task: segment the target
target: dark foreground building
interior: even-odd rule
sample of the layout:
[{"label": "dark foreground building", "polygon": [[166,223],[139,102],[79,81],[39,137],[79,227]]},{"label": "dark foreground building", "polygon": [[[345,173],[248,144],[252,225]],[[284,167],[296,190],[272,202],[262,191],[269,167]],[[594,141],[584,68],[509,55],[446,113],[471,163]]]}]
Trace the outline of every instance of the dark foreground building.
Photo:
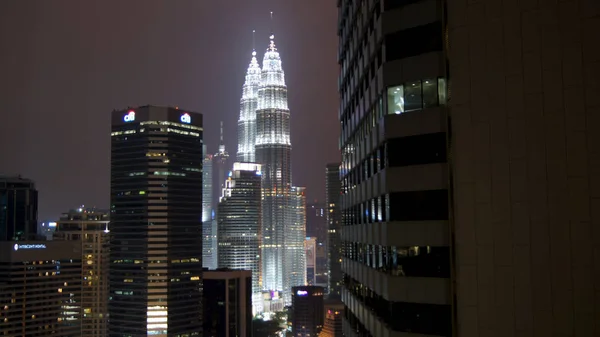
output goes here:
[{"label": "dark foreground building", "polygon": [[598,293],[600,278],[589,271],[600,264],[598,226],[600,219],[600,119],[598,109],[600,46],[600,2],[589,0],[556,1],[366,0],[340,0],[338,25],[340,76],[339,80],[342,164],[341,169],[343,226],[342,230],[345,316],[344,329],[345,336],[545,336],[549,335],[600,336]]},{"label": "dark foreground building", "polygon": [[0,241],[22,240],[35,239],[38,225],[37,221],[38,194],[33,181],[17,176],[0,176]]},{"label": "dark foreground building", "polygon": [[196,336],[201,334],[202,270],[202,161],[202,115],[174,108],[146,106],[112,112],[111,171],[111,204],[109,332],[109,336]]},{"label": "dark foreground building", "polygon": [[323,287],[317,286],[301,286],[292,288],[292,306],[291,311],[292,332],[294,337],[311,337],[318,336],[323,327],[324,321],[324,291]]},{"label": "dark foreground building", "polygon": [[251,271],[247,270],[233,270],[227,269],[207,270],[205,269],[203,274],[204,286],[203,308],[204,313],[203,317],[204,331],[203,337],[252,337],[252,290]]},{"label": "dark foreground building", "polygon": [[81,282],[82,278],[81,259],[81,242],[32,241],[21,241],[17,242],[0,242],[0,336],[53,336],[76,337],[82,336],[81,331]]}]

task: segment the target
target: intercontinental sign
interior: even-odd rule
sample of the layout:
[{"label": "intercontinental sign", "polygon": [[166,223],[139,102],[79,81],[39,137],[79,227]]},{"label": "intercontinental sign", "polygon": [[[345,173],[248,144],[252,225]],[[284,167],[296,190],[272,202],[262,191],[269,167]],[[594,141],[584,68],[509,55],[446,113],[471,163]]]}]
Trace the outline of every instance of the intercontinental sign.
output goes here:
[{"label": "intercontinental sign", "polygon": [[15,244],[14,246],[14,250],[16,251],[20,249],[46,249],[46,245],[44,244]]}]

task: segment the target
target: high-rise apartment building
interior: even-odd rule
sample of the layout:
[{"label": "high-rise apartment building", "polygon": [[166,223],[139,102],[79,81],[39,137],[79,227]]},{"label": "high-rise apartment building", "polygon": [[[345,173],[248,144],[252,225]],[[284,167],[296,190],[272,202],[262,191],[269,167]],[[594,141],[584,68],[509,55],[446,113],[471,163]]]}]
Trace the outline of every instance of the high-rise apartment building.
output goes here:
[{"label": "high-rise apartment building", "polygon": [[111,171],[111,203],[109,336],[138,336],[143,335],[166,336],[200,336],[202,329],[202,279],[202,165],[203,161],[202,144],[202,114],[166,107],[144,106],[112,112]]},{"label": "high-rise apartment building", "polygon": [[261,184],[262,174],[260,165],[252,163],[239,163],[235,162],[229,178],[225,182],[225,187],[218,208],[218,267],[239,270],[250,270],[252,274],[252,293],[258,302],[261,297],[262,288],[260,278],[261,272]]},{"label": "high-rise apartment building", "polygon": [[249,163],[256,161],[255,153],[256,131],[256,111],[258,107],[258,91],[261,80],[261,69],[256,57],[256,51],[253,49],[251,61],[247,70],[244,84],[242,90],[242,96],[240,100],[240,112],[238,122],[238,138],[237,161]]},{"label": "high-rise apartment building", "polygon": [[109,211],[80,207],[63,214],[56,224],[53,240],[74,242],[79,246],[78,251],[82,252],[76,259],[82,261],[79,283],[81,287],[79,306],[80,310],[80,336],[103,337],[107,336],[108,308],[108,287],[109,235]]},{"label": "high-rise apartment building", "polygon": [[290,294],[290,289],[286,289],[288,285],[284,280],[293,270],[286,269],[284,265],[285,253],[286,227],[290,225],[291,217],[290,213],[291,167],[290,159],[291,153],[290,130],[290,113],[287,102],[287,90],[280,55],[275,45],[274,36],[270,36],[270,44],[264,55],[262,69],[261,80],[258,91],[258,101],[256,115],[256,130],[255,151],[256,161],[262,165],[263,177],[262,187],[263,191],[263,289],[268,290],[278,290],[286,294]]},{"label": "high-rise apartment building", "polygon": [[247,270],[240,270],[218,269],[209,271],[205,270],[203,274],[204,285],[203,306],[204,314],[203,318],[204,330],[203,337],[252,337],[251,282],[251,271]]},{"label": "high-rise apartment building", "polygon": [[212,195],[213,191],[213,179],[212,164],[213,156],[207,152],[207,147],[203,144],[203,151],[204,157],[202,169],[203,188],[202,193],[202,232],[203,248],[203,268],[216,269],[217,267],[216,247],[212,247],[216,245],[216,233],[213,229],[213,199]]},{"label": "high-rise apartment building", "polygon": [[38,194],[33,181],[19,176],[0,176],[0,241],[22,240],[35,239],[38,225],[37,220]]},{"label": "high-rise apartment building", "polygon": [[25,241],[11,242],[5,241],[0,243],[0,336],[54,336],[77,337],[81,336],[81,288],[82,270],[80,244],[76,242],[34,241]]},{"label": "high-rise apartment building", "polygon": [[343,275],[341,267],[341,263],[343,256],[342,244],[340,239],[341,219],[340,202],[341,188],[339,163],[333,163],[326,166],[326,218],[328,229],[328,237],[327,241],[328,257],[327,265],[328,275],[328,298],[333,299],[341,299],[341,293],[343,281]]},{"label": "high-rise apartment building", "polygon": [[310,337],[319,336],[324,324],[324,288],[317,286],[298,286],[292,288],[292,303],[291,312],[292,332],[294,337]]},{"label": "high-rise apartment building", "polygon": [[522,336],[551,335],[590,336],[600,334],[598,305],[594,304],[600,280],[590,272],[600,261],[592,252],[600,243],[596,229],[600,219],[600,160],[600,119],[597,112],[598,73],[600,57],[600,9],[598,1],[536,2],[514,2],[439,0],[401,1],[358,1],[338,0],[339,14],[340,107],[343,193],[340,204],[345,217],[342,235],[345,257],[342,263],[345,281],[342,297],[346,306],[344,326],[345,336],[374,336],[400,334],[427,336]]}]

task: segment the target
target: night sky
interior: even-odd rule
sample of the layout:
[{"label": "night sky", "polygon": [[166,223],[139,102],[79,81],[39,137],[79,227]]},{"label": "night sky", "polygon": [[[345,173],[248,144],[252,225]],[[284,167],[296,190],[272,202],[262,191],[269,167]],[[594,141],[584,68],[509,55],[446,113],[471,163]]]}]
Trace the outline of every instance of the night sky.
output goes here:
[{"label": "night sky", "polygon": [[[286,74],[291,114],[293,181],[296,186],[307,186],[307,200],[324,199],[325,164],[339,159],[337,140],[339,135],[337,81],[337,9],[333,0],[129,0],[91,1],[69,0],[35,1],[1,0],[0,8],[0,174],[21,174],[36,181],[40,195],[39,220],[50,220],[79,205],[109,207],[110,141],[110,112],[115,109],[148,104],[174,106],[204,113],[204,138],[210,152],[217,152],[220,120],[224,121],[226,149],[234,156],[237,142],[236,130],[241,89],[252,48],[252,30],[256,28],[256,46],[260,63],[273,27]],[[275,12],[272,25],[269,11]]]}]

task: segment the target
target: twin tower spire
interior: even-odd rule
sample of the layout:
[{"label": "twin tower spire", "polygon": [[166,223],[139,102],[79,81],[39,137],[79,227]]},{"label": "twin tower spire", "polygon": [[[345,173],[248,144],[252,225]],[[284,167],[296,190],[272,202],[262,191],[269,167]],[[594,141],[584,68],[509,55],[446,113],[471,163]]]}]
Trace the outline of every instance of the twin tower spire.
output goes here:
[{"label": "twin tower spire", "polygon": [[[275,44],[273,32],[269,37],[269,44],[263,57],[262,68],[257,59],[257,53],[255,47],[255,31],[253,31],[253,48],[251,60],[246,73],[245,80],[242,90],[242,96],[240,102],[240,112],[238,122],[238,139],[237,162],[256,162],[255,148],[256,144],[267,144],[272,143],[290,145],[289,126],[281,128],[277,127],[273,130],[264,130],[261,136],[256,123],[256,110],[273,109],[284,110],[289,113],[287,102],[287,90],[280,56]],[[271,19],[273,14],[271,11]]]}]

